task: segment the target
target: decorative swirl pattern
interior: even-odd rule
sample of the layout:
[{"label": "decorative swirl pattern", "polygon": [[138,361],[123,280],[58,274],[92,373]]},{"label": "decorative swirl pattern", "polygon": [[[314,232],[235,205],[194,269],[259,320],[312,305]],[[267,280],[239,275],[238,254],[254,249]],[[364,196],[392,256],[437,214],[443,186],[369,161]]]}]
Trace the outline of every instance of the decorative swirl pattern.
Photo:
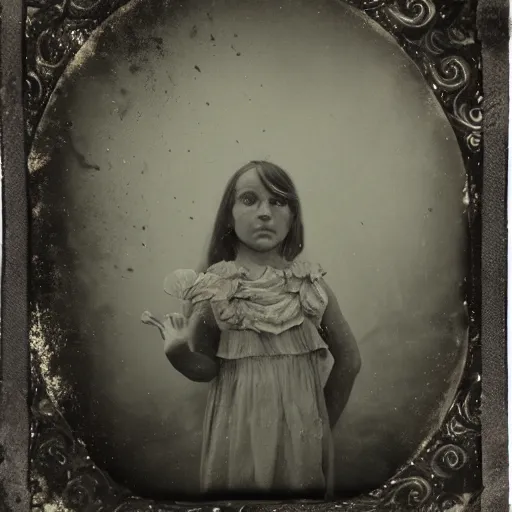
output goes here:
[{"label": "decorative swirl pattern", "polygon": [[460,102],[460,93],[458,94],[454,107],[454,110],[456,114],[458,120],[470,130],[474,133],[480,130],[481,125],[483,118],[482,110],[479,106],[471,107],[466,103]]},{"label": "decorative swirl pattern", "polygon": [[469,389],[459,409],[462,415],[469,425],[477,429],[480,425],[480,406],[481,384],[481,377],[477,372],[471,376]]},{"label": "decorative swirl pattern", "polygon": [[457,417],[453,417],[446,423],[444,428],[447,434],[451,438],[457,438],[461,436],[469,434],[472,430],[467,427],[463,424],[460,421]]},{"label": "decorative swirl pattern", "polygon": [[383,506],[396,506],[407,507],[416,509],[426,503],[429,498],[432,494],[432,486],[427,479],[417,476],[403,478],[396,480],[392,480],[390,489],[383,497],[381,502]]},{"label": "decorative swirl pattern", "polygon": [[34,102],[38,102],[42,100],[44,91],[43,90],[43,84],[40,78],[34,71],[30,71],[27,75],[26,82],[28,96],[33,99]]},{"label": "decorative swirl pattern", "polygon": [[[428,63],[428,69],[432,79],[434,90],[444,94],[456,93],[451,99],[451,109],[447,112],[458,130],[466,132],[463,139],[467,148],[474,153],[479,149],[481,142],[481,132],[483,116],[480,106],[481,97],[477,96],[470,104],[466,99],[466,90],[470,85],[473,71],[468,62],[459,56],[451,55],[442,59],[438,62],[432,61]],[[438,54],[440,50],[435,41],[431,39],[430,43],[434,46],[434,51]],[[450,100],[446,99],[445,104]]]},{"label": "decorative swirl pattern", "polygon": [[[111,505],[118,502],[122,497],[127,495],[126,491],[115,487],[101,471],[90,463],[88,465],[80,469],[71,480],[69,480],[62,493],[62,499],[64,504],[72,510],[101,510],[105,508],[107,504]],[[110,499],[106,504],[104,497],[108,494]]]},{"label": "decorative swirl pattern", "polygon": [[423,29],[429,25],[434,18],[436,12],[435,5],[429,0],[406,0],[405,5],[402,7],[396,2],[384,7],[384,9],[388,16],[390,18],[396,23],[403,28],[407,28],[416,30]]},{"label": "decorative swirl pattern", "polygon": [[97,498],[96,489],[97,487],[95,482],[89,476],[78,475],[78,476],[69,481],[63,492],[63,502],[69,507],[75,510],[79,510],[90,509]]},{"label": "decorative swirl pattern", "polygon": [[473,437],[479,435],[480,420],[479,416],[479,412],[481,385],[481,379],[479,373],[474,373],[468,379],[467,388],[460,392],[453,405],[450,412],[452,416],[445,424],[444,429],[446,435],[453,439],[459,438],[461,436]]},{"label": "decorative swirl pattern", "polygon": [[[470,0],[347,0],[393,35],[422,72],[452,124],[457,135],[468,173],[467,197],[468,211],[471,223],[477,213],[479,186],[474,177],[479,175],[481,162],[482,119],[478,46],[475,42],[475,11]],[[477,472],[479,456],[479,414],[480,374],[473,372],[474,364],[470,357],[458,396],[449,411],[442,428],[409,463],[400,468],[394,479],[378,490],[347,505],[346,511],[372,512],[390,506],[400,510],[411,508],[423,512],[434,512],[453,509],[466,502],[459,493],[462,472],[469,475]],[[34,510],[42,506],[52,493],[58,493],[65,505],[78,510],[127,512],[183,510],[187,507],[176,504],[161,505],[131,496],[129,492],[114,483],[92,463],[82,445],[75,440],[63,417],[55,410],[45,394],[43,380],[37,369],[38,359],[33,357],[33,387],[35,391],[32,422],[32,467],[31,480]],[[26,47],[26,126],[28,139],[30,143],[49,98],[66,66],[97,27],[127,0],[27,0]],[[470,327],[469,353],[480,343],[477,328],[474,321]],[[467,298],[471,310],[478,294],[478,283]],[[51,493],[42,483],[47,479],[57,483]],[[205,507],[198,509],[216,512],[229,507]],[[476,482],[466,493],[474,493],[480,484]]]},{"label": "decorative swirl pattern", "polygon": [[456,56],[450,56],[441,60],[439,64],[431,62],[428,66],[433,79],[436,86],[447,92],[453,92],[461,90],[467,83],[471,72],[469,65],[461,58]]},{"label": "decorative swirl pattern", "polygon": [[69,449],[68,444],[65,438],[61,437],[54,437],[42,443],[39,448],[40,452],[43,456],[47,456],[51,463],[55,462],[60,466],[64,466],[68,463]]},{"label": "decorative swirl pattern", "polygon": [[101,13],[101,11],[104,7],[103,3],[104,4],[103,0],[72,0],[69,5],[69,9],[70,17],[76,18],[93,17]]},{"label": "decorative swirl pattern", "polygon": [[438,29],[434,29],[426,33],[423,39],[423,44],[426,51],[432,55],[435,56],[441,55],[444,51],[444,43],[443,32]]},{"label": "decorative swirl pattern", "polygon": [[433,455],[431,463],[431,467],[435,474],[443,478],[449,478],[452,472],[459,471],[467,462],[468,457],[465,451],[457,445],[452,444],[448,444],[440,447]]}]

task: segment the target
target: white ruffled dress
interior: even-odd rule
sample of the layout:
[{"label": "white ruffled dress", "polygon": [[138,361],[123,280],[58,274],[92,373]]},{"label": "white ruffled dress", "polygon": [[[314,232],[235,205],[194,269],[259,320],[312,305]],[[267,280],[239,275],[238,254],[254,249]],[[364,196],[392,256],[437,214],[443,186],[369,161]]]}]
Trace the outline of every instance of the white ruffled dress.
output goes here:
[{"label": "white ruffled dress", "polygon": [[321,279],[325,273],[319,265],[295,262],[283,270],[267,267],[260,279],[250,280],[246,269],[238,267],[234,262],[219,262],[198,276],[192,271],[178,271],[171,275],[165,286],[167,292],[187,302],[194,308],[209,303],[221,335],[217,353],[220,364],[219,374],[210,384],[204,424],[200,482],[203,493],[221,493],[240,492],[269,494],[283,492],[304,495],[329,495],[332,488],[333,451],[331,434],[323,390],[333,362],[332,357],[318,330],[328,301]]}]

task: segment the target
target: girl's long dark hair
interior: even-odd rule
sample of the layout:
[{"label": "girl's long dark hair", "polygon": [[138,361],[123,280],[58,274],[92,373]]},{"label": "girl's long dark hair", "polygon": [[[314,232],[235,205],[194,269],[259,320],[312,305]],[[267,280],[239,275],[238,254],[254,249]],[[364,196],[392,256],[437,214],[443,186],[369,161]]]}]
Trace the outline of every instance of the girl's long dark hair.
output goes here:
[{"label": "girl's long dark hair", "polygon": [[235,232],[232,214],[235,198],[235,191],[238,180],[244,173],[252,169],[256,170],[262,182],[269,192],[278,197],[286,199],[292,214],[292,221],[289,232],[281,247],[281,255],[290,262],[302,252],[304,244],[304,231],[301,208],[297,192],[294,184],[287,172],[275,164],[265,161],[251,161],[236,171],[227,184],[216,217],[206,259],[201,270],[204,270],[210,266],[221,261],[231,261],[236,258],[239,241]]}]

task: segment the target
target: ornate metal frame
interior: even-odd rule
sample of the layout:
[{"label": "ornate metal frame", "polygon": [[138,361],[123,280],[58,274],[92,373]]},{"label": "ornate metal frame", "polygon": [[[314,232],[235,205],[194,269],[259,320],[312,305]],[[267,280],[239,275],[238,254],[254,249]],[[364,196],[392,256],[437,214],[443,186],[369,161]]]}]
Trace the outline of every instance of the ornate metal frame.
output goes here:
[{"label": "ornate metal frame", "polygon": [[[478,497],[480,486],[480,423],[479,404],[481,387],[480,332],[480,200],[482,185],[482,104],[480,46],[476,38],[476,4],[474,0],[349,0],[351,4],[362,11],[392,34],[419,68],[438,99],[456,132],[467,170],[466,204],[471,245],[469,266],[472,278],[467,281],[466,296],[470,322],[467,361],[462,383],[440,431],[422,447],[413,459],[398,470],[394,478],[377,490],[352,502],[335,504],[344,510],[368,512],[389,508],[400,510],[410,508],[424,512],[455,510]],[[74,438],[64,419],[48,398],[37,351],[32,349],[31,444],[30,449],[32,506],[34,511],[42,512],[44,503],[62,504],[70,510],[115,512],[191,509],[184,504],[165,504],[139,499],[113,481],[88,457],[86,447]],[[95,29],[128,0],[27,0],[25,100],[27,153],[50,96],[66,66]],[[213,510],[262,506],[227,503],[193,507]],[[314,510],[328,510],[333,504],[308,504]],[[268,504],[273,511],[287,504]]]}]

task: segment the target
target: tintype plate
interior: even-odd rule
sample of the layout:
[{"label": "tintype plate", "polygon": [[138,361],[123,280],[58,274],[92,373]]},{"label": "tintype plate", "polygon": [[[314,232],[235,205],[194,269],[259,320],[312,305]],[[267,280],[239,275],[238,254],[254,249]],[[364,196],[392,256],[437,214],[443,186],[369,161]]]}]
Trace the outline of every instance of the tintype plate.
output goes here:
[{"label": "tintype plate", "polygon": [[[492,0],[368,0],[336,1],[206,0],[3,0],[1,53],[3,208],[1,510],[115,512],[184,510],[299,509],[373,512],[386,509],[423,511],[506,510],[508,469],[505,401],[506,177],[508,94],[508,5]],[[228,397],[222,372],[208,384],[180,374],[167,360],[157,331],[141,323],[141,313],[149,309],[162,318],[181,304],[164,293],[163,278],[177,269],[195,269],[213,254],[206,247],[223,190],[236,169],[253,160],[270,208],[256,218],[270,220],[269,240],[280,235],[279,217],[286,207],[305,234],[296,245],[307,261],[318,262],[357,343],[361,366],[340,417],[329,431],[332,489],[326,499],[263,483],[267,469],[286,482],[299,482],[302,474],[314,475],[316,426],[303,411],[322,411],[324,397],[308,409],[304,374],[266,368],[269,357],[261,357],[262,373],[242,358],[222,364],[246,368]],[[285,279],[287,299],[314,310],[305,287],[318,291],[318,273],[291,265],[285,272],[267,265],[262,276]],[[250,309],[237,309],[237,300],[251,301],[261,291],[239,283],[247,275],[238,273],[236,290],[225,300],[238,319],[231,347],[251,325]],[[300,194],[280,204],[266,178],[282,174],[268,161],[287,169]],[[319,325],[317,348],[326,340],[335,360],[325,390],[339,373],[340,386],[352,387],[337,365],[344,356],[329,344],[329,326]],[[254,248],[236,207],[225,231],[256,254],[265,252]],[[224,471],[231,486],[212,499],[200,491]],[[266,321],[282,326],[290,309],[267,309],[258,332]],[[277,432],[275,454],[262,433],[261,418],[267,418],[266,432]],[[260,492],[246,492],[242,482],[252,480]],[[220,466],[215,454],[224,450],[228,467]],[[264,385],[272,391],[249,402]]]}]

